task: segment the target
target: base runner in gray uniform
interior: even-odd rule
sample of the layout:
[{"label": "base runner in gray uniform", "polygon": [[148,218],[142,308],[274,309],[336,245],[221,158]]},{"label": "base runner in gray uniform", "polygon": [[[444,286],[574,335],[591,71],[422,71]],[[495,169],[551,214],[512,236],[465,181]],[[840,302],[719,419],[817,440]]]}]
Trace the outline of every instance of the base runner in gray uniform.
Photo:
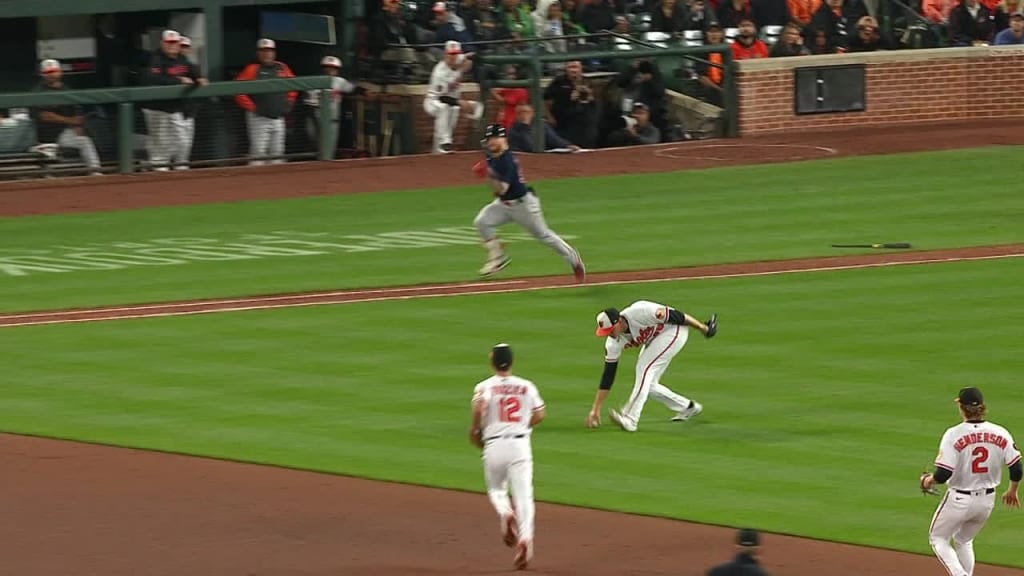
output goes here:
[{"label": "base runner in gray uniform", "polygon": [[585,278],[585,267],[577,251],[557,234],[549,228],[544,218],[539,198],[533,188],[529,186],[523,176],[517,159],[509,149],[505,128],[499,124],[491,124],[486,128],[484,139],[486,158],[475,165],[474,170],[478,176],[487,177],[493,189],[495,199],[480,210],[474,222],[488,255],[488,260],[479,272],[485,278],[498,272],[508,265],[510,258],[505,254],[503,245],[498,239],[496,228],[511,221],[515,222],[530,232],[534,237],[554,250],[571,266],[577,281],[582,282]]}]

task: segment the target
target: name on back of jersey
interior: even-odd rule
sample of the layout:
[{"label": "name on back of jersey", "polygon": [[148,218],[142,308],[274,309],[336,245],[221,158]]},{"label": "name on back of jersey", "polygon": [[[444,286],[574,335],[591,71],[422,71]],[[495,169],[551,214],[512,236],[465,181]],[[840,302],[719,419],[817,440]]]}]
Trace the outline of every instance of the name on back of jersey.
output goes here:
[{"label": "name on back of jersey", "polygon": [[527,394],[528,391],[526,386],[520,385],[503,384],[501,385],[495,385],[490,387],[491,392],[495,395],[522,396]]},{"label": "name on back of jersey", "polygon": [[954,448],[959,453],[969,446],[975,444],[990,444],[995,445],[1004,450],[1008,445],[1007,439],[998,434],[986,432],[975,432],[961,436],[954,444]]}]

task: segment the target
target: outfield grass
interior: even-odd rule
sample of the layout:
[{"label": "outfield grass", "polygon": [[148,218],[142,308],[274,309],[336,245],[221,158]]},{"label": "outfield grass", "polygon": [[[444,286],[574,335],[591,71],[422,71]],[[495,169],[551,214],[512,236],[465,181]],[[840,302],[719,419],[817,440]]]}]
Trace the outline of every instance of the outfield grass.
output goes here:
[{"label": "outfield grass", "polygon": [[[647,175],[557,180],[538,184],[549,222],[558,232],[579,237],[574,241],[592,272],[836,254],[830,243],[877,241],[911,241],[920,249],[1024,242],[1024,195],[1005,182],[1012,182],[1021,147],[1000,147],[922,154],[867,157]],[[475,243],[439,247],[191,263],[179,266],[139,266],[125,269],[40,273],[17,277],[3,273],[4,258],[40,250],[42,258],[82,248],[107,253],[135,250],[130,246],[111,248],[111,243],[152,245],[153,239],[200,238],[222,243],[258,242],[246,237],[284,230],[325,235],[294,237],[356,244],[366,239],[345,237],[469,225],[489,194],[482,187],[179,207],[118,212],[0,219],[0,311],[25,310],[474,279],[485,253]],[[514,262],[505,275],[568,274],[568,267],[545,247],[529,240],[508,246]],[[971,179],[964,185],[963,165],[971,165]]]},{"label": "outfield grass", "polygon": [[[485,352],[497,341],[510,341],[519,355],[518,372],[538,383],[549,405],[549,417],[535,437],[538,499],[768,530],[929,553],[925,532],[936,500],[919,495],[916,477],[933,459],[942,430],[956,422],[954,394],[963,385],[980,385],[991,404],[993,420],[1024,436],[1024,400],[1018,392],[1024,365],[1016,335],[1024,323],[1019,287],[1024,261],[1012,259],[867,270],[573,289],[0,330],[0,348],[8,353],[0,399],[0,421],[5,430],[223,457],[477,491],[484,487],[478,456],[465,439],[472,384],[488,375]],[[704,403],[706,412],[690,424],[669,423],[670,412],[653,402],[647,406],[639,433],[631,436],[608,426],[592,432],[581,427],[602,369],[602,342],[592,336],[594,313],[607,305],[624,305],[639,297],[662,301],[702,317],[713,311],[720,313],[721,335],[710,342],[694,335],[663,380],[665,384]],[[1018,551],[1021,515],[998,510],[975,545],[981,561],[1024,566]],[[626,398],[634,352],[612,393],[613,406]]]}]

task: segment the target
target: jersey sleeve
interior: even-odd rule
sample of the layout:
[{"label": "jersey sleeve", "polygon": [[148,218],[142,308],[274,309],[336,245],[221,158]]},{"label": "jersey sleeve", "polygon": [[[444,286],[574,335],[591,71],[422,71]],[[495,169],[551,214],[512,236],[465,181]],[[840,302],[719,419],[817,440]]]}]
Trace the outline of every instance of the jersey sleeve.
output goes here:
[{"label": "jersey sleeve", "polygon": [[936,467],[944,469],[954,473],[956,465],[956,452],[953,439],[953,433],[948,429],[944,434],[940,442],[939,450],[934,463]]},{"label": "jersey sleeve", "polygon": [[471,403],[475,405],[480,402],[486,403],[489,399],[489,389],[482,383],[475,386],[473,395]]},{"label": "jersey sleeve", "polygon": [[540,394],[538,389],[535,385],[531,383],[530,389],[530,393],[533,407],[533,411],[539,411],[545,407],[545,402]]},{"label": "jersey sleeve", "polygon": [[1021,453],[1012,436],[1007,432],[1006,438],[1010,445],[1004,450],[1005,456],[1005,462],[1008,467],[1013,465],[1021,461]]},{"label": "jersey sleeve", "polygon": [[621,355],[625,346],[624,342],[618,338],[609,337],[606,338],[605,345],[605,362],[617,362]]},{"label": "jersey sleeve", "polygon": [[645,301],[637,301],[622,311],[622,315],[642,326],[647,326],[666,323],[668,319],[668,307],[653,302]]}]

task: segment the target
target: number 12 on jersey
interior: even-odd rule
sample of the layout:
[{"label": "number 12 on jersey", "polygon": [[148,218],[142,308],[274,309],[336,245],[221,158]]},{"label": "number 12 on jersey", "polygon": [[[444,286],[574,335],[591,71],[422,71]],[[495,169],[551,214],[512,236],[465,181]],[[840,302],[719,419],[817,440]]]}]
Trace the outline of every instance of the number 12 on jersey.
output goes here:
[{"label": "number 12 on jersey", "polygon": [[515,423],[521,421],[520,411],[521,405],[519,398],[515,396],[504,396],[499,401],[499,420],[504,423]]}]

